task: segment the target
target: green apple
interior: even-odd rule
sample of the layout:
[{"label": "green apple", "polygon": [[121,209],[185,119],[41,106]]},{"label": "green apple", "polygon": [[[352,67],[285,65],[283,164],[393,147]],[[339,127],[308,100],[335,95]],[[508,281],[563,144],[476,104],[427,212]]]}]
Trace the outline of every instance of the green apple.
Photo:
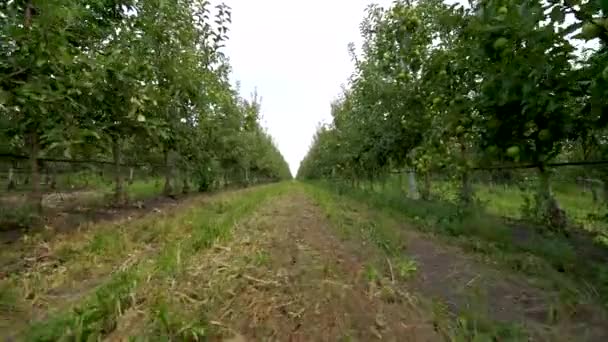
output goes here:
[{"label": "green apple", "polygon": [[515,157],[519,155],[520,150],[518,146],[512,146],[508,148],[506,152],[509,157]]},{"label": "green apple", "polygon": [[494,42],[493,46],[495,50],[500,50],[504,49],[508,42],[508,41],[509,40],[504,37],[500,37]]},{"label": "green apple", "polygon": [[491,145],[493,146],[489,146],[486,150],[487,153],[491,155],[493,155],[497,154],[498,150],[498,147],[495,145]]},{"label": "green apple", "polygon": [[586,39],[588,40],[593,39],[597,37],[601,34],[601,27],[593,23],[587,23],[583,25],[582,30],[581,36]]},{"label": "green apple", "polygon": [[409,18],[408,18],[406,26],[408,27],[406,28],[412,30],[417,28],[420,24],[420,22],[419,18],[414,15]]},{"label": "green apple", "polygon": [[506,6],[503,6],[498,9],[498,14],[501,15],[506,15],[508,12],[508,10]]},{"label": "green apple", "polygon": [[551,135],[549,130],[547,129],[543,129],[538,133],[538,137],[540,141],[547,141],[550,139]]},{"label": "green apple", "polygon": [[500,121],[494,118],[489,121],[488,122],[487,127],[491,129],[495,129],[499,127],[500,125]]}]

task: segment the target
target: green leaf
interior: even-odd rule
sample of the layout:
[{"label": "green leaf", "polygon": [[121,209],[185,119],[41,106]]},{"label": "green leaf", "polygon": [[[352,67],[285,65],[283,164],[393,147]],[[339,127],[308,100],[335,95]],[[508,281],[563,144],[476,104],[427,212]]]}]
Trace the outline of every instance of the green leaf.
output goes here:
[{"label": "green leaf", "polygon": [[604,13],[604,15],[608,15],[608,0],[597,0],[599,6],[602,10]]},{"label": "green leaf", "polygon": [[553,22],[562,23],[564,22],[565,18],[565,14],[564,12],[558,5],[554,6],[550,14],[550,16]]}]

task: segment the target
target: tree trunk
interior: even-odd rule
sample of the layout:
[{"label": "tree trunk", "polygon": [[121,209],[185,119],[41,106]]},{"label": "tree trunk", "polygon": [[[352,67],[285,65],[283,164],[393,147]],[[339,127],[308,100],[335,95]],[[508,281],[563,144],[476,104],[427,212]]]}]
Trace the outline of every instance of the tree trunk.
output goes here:
[{"label": "tree trunk", "polygon": [[562,231],[566,226],[567,222],[565,212],[560,208],[556,199],[554,198],[550,184],[550,175],[545,168],[541,166],[539,169],[539,186],[537,196],[537,215],[552,229]]},{"label": "tree trunk", "polygon": [[50,178],[49,170],[45,162],[43,162],[40,166],[43,171],[44,175],[44,181],[43,181],[45,186],[49,186],[51,181],[51,176]]},{"label": "tree trunk", "polygon": [[134,170],[134,168],[132,167],[130,167],[129,172],[129,184],[133,184]]},{"label": "tree trunk", "polygon": [[45,183],[49,188],[51,190],[56,190],[56,177],[54,171],[49,167],[49,163],[45,163],[44,162],[43,167],[45,171]]},{"label": "tree trunk", "polygon": [[10,166],[8,172],[8,176],[7,191],[15,190],[16,186],[14,179],[14,170],[13,166]]},{"label": "tree trunk", "polygon": [[548,173],[544,168],[540,168],[539,171],[539,184],[538,195],[541,200],[546,201],[552,197],[552,190],[550,184],[550,177]]},{"label": "tree trunk", "polygon": [[40,188],[40,177],[38,163],[39,144],[38,137],[38,133],[34,130],[29,133],[30,152],[30,156],[29,160],[30,164],[31,182],[31,190],[29,194],[29,199],[30,203],[38,212],[42,212],[42,194]]},{"label": "tree trunk", "polygon": [[[51,190],[56,190],[57,186],[57,178],[55,170],[53,170],[49,168],[47,168],[49,179],[49,185]],[[86,180],[88,183],[88,178]]]},{"label": "tree trunk", "polygon": [[594,204],[598,202],[598,190],[597,188],[593,183],[591,189],[593,202]]},{"label": "tree trunk", "polygon": [[423,190],[422,188],[421,195],[422,199],[426,200],[430,200],[431,196],[431,186],[430,173],[427,171],[424,175]]},{"label": "tree trunk", "polygon": [[182,193],[185,194],[189,193],[190,192],[190,188],[189,183],[187,177],[188,176],[184,176],[183,180],[183,184]]},{"label": "tree trunk", "polygon": [[33,7],[32,0],[28,0],[25,8],[24,23],[25,27],[27,28],[31,27],[32,15]]},{"label": "tree trunk", "polygon": [[126,204],[126,196],[125,192],[121,166],[121,158],[122,160],[120,143],[118,138],[115,138],[112,147],[113,158],[115,171],[115,191],[114,195],[115,199],[115,204],[120,206]]},{"label": "tree trunk", "polygon": [[168,196],[172,195],[173,191],[172,180],[172,159],[171,150],[165,150],[164,154],[165,174],[165,184],[163,192],[164,196]]},{"label": "tree trunk", "polygon": [[461,191],[460,198],[461,202],[464,206],[468,206],[472,203],[473,197],[473,191],[472,186],[470,180],[470,175],[469,170],[465,169],[462,174],[461,177],[462,184],[461,185]]},{"label": "tree trunk", "polygon": [[606,204],[608,204],[608,178],[606,178],[602,180],[603,184],[603,197]]},{"label": "tree trunk", "polygon": [[409,169],[408,172],[408,197],[412,198],[413,199],[419,199],[420,197],[420,193],[418,192],[416,178],[416,174],[414,169]]},{"label": "tree trunk", "polygon": [[[465,164],[461,176],[461,186],[460,201],[463,206],[468,207],[471,205],[473,198],[473,192],[470,180],[470,175],[468,167]],[[464,163],[467,159],[467,146],[462,136],[459,137],[461,158]]]}]

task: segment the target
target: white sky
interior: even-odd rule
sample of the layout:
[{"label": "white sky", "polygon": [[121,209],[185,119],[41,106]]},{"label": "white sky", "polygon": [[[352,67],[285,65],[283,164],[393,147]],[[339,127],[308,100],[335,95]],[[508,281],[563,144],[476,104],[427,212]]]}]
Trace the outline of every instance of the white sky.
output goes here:
[{"label": "white sky", "polygon": [[359,25],[363,18],[366,6],[371,3],[390,4],[390,0],[369,1],[365,0],[313,0],[305,1],[283,0],[224,0],[232,9],[232,22],[225,52],[230,58],[233,69],[233,80],[241,82],[241,94],[247,99],[256,87],[262,99],[263,124],[272,136],[289,165],[294,176],[301,160],[307,152],[318,123],[331,121],[330,103],[340,92],[340,86],[346,82],[354,67],[349,56],[347,46],[352,41],[359,47],[361,43]]}]

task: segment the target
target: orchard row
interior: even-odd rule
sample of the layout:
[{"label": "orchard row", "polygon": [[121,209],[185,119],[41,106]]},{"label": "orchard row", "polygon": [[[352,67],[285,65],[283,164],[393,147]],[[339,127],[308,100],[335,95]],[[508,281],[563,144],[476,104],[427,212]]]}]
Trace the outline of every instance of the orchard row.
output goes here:
[{"label": "orchard row", "polygon": [[[397,1],[388,8],[370,6],[360,27],[364,42],[359,55],[351,45],[351,51],[356,67],[343,94],[332,105],[333,122],[320,128],[299,172],[301,178],[329,178],[356,181],[381,177],[397,169],[413,169],[423,175],[439,171],[448,172],[461,182],[461,201],[465,204],[472,202],[471,172],[473,168],[524,163],[538,165],[539,189],[536,204],[539,215],[555,215],[559,208],[550,191],[549,173],[545,165],[556,160],[589,160],[608,159],[608,0],[579,1],[501,0],[471,1],[468,6],[448,5],[439,0],[414,1]],[[603,180],[608,181],[608,171],[594,170]]]},{"label": "orchard row", "polygon": [[[30,197],[35,204],[40,202],[39,179],[40,157],[58,157],[74,159],[112,160],[118,169],[124,164],[137,163],[164,164],[169,184],[176,169],[192,178],[201,190],[205,190],[218,178],[229,174],[241,181],[276,180],[289,177],[288,166],[269,136],[259,125],[260,102],[256,94],[249,100],[243,99],[229,81],[230,63],[221,50],[227,37],[231,9],[224,5],[213,6],[206,0],[73,0],[17,0],[0,3],[0,153],[28,155],[33,188]],[[119,170],[116,180],[116,201],[123,202],[125,197],[122,176]]]}]

